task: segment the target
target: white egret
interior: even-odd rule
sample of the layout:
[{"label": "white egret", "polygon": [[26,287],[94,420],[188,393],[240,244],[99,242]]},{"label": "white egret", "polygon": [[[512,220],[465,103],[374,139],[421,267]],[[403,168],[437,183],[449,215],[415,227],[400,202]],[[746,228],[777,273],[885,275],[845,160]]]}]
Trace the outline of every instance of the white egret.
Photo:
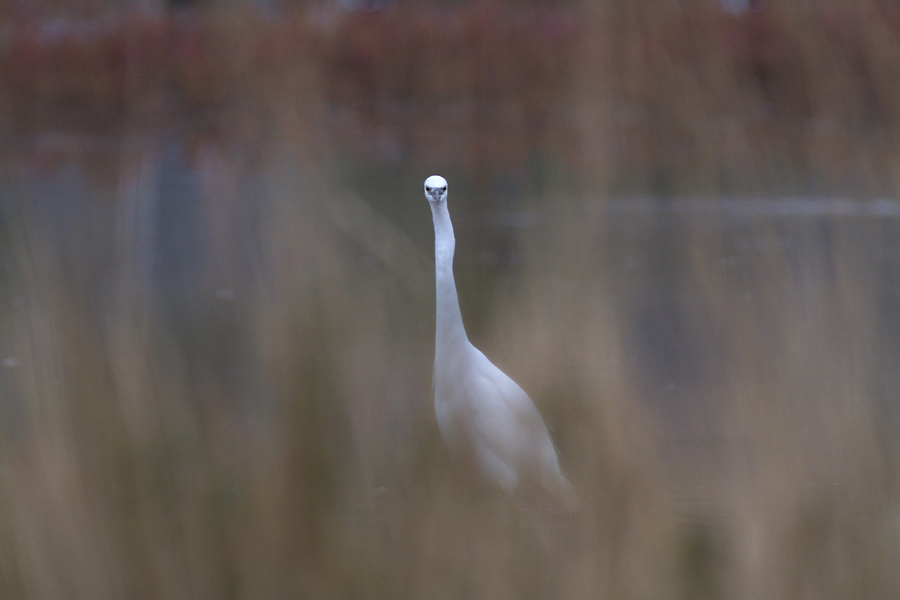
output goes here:
[{"label": "white egret", "polygon": [[442,176],[432,175],[424,181],[424,192],[432,210],[435,238],[436,301],[436,334],[433,390],[438,427],[452,457],[458,461],[473,463],[484,477],[506,491],[514,491],[522,480],[529,480],[539,485],[571,510],[575,509],[576,501],[569,483],[562,473],[550,435],[535,405],[523,390],[469,342],[462,321],[453,272],[455,239],[447,204],[447,182]]}]

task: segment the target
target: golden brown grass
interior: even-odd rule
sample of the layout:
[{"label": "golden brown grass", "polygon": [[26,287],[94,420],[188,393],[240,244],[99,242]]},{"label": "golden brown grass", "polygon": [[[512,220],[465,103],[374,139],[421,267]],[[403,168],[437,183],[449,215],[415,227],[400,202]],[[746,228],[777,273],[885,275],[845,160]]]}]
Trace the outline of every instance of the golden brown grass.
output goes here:
[{"label": "golden brown grass", "polygon": [[[183,296],[166,289],[152,264],[159,240],[145,216],[156,204],[157,131],[128,110],[117,128],[146,142],[78,157],[94,201],[67,227],[32,200],[30,182],[73,160],[65,151],[35,159],[4,148],[2,224],[0,494],[0,598],[895,598],[900,591],[897,486],[895,292],[896,223],[892,220],[736,218],[714,200],[697,213],[662,200],[647,214],[620,215],[603,204],[610,192],[719,195],[743,191],[895,193],[893,128],[891,74],[896,56],[887,30],[852,30],[865,44],[826,43],[807,17],[816,8],[794,3],[765,17],[791,48],[772,64],[745,50],[721,51],[720,38],[742,23],[729,21],[704,4],[632,2],[577,14],[571,46],[541,45],[539,34],[515,57],[479,44],[479,71],[452,49],[422,58],[413,74],[389,70],[367,83],[380,93],[373,105],[340,57],[291,38],[298,16],[260,53],[228,53],[264,40],[267,24],[244,14],[216,16],[201,30],[214,41],[214,69],[190,52],[180,66],[184,114],[202,118],[187,129],[185,158],[202,183],[188,259],[202,265]],[[449,464],[436,428],[430,398],[433,309],[429,214],[419,188],[422,177],[448,164],[460,251],[457,262],[463,311],[473,340],[530,392],[549,425],[583,508],[571,516],[528,494],[509,499],[481,488]],[[516,13],[503,32],[490,35],[506,13],[482,6],[459,14],[450,30],[486,40],[540,29],[540,13]],[[537,217],[530,227],[505,230],[480,226],[480,209],[524,207]],[[435,65],[454,65],[455,100],[445,102],[423,83]],[[564,78],[546,78],[523,100],[528,75],[565,58]],[[371,139],[401,140],[409,166],[388,171],[396,157]],[[429,131],[454,122],[453,143],[436,155]],[[377,39],[398,24],[376,20],[347,25]],[[373,174],[378,186],[338,185],[340,171]],[[512,64],[499,91],[481,79],[494,67]],[[525,191],[490,201],[497,180]],[[861,2],[856,22],[867,23],[882,7]],[[241,181],[256,182],[253,210],[247,210]],[[474,117],[496,110],[508,116],[497,125]],[[873,71],[856,74],[851,47]],[[420,49],[414,35],[390,51]],[[396,18],[428,23],[422,12]],[[391,103],[405,89],[404,108]],[[513,258],[492,264],[483,255]]]}]

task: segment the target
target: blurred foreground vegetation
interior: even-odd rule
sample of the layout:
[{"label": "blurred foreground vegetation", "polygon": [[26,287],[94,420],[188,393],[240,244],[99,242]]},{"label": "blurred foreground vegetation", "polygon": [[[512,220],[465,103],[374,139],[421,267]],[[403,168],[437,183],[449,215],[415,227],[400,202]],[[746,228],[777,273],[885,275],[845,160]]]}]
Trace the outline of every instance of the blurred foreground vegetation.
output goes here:
[{"label": "blurred foreground vegetation", "polygon": [[[313,9],[198,8],[189,12],[72,15],[56,21],[4,7],[0,51],[0,557],[0,598],[895,598],[900,595],[898,473],[900,278],[897,196],[900,16],[889,3],[784,3],[734,15],[711,2],[526,5],[483,3],[351,13]],[[531,393],[550,428],[583,510],[568,516],[538,498],[494,495],[448,465],[430,402],[433,319],[431,224],[420,181],[434,171],[448,176],[459,245],[456,266],[469,337]],[[737,212],[743,196],[808,199],[812,212]],[[812,196],[845,197],[886,209],[835,211]]]}]

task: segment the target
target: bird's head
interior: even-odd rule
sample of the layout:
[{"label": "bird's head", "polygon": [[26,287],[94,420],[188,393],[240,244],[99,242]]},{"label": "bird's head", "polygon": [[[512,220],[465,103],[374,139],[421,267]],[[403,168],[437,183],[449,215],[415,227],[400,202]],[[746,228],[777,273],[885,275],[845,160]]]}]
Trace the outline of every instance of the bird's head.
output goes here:
[{"label": "bird's head", "polygon": [[447,182],[443,177],[436,175],[432,175],[425,180],[424,184],[424,188],[426,199],[431,203],[437,205],[446,200],[447,194]]}]

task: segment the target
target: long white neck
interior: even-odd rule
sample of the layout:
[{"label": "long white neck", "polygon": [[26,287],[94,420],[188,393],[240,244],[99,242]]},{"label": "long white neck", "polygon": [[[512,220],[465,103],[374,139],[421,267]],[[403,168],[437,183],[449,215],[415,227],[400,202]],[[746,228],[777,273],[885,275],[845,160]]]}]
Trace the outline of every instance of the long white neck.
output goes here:
[{"label": "long white neck", "polygon": [[435,238],[436,305],[436,358],[440,363],[441,359],[438,353],[458,350],[466,343],[467,339],[461,316],[453,271],[453,261],[455,246],[455,239],[446,200],[438,204],[431,203],[434,224]]}]

